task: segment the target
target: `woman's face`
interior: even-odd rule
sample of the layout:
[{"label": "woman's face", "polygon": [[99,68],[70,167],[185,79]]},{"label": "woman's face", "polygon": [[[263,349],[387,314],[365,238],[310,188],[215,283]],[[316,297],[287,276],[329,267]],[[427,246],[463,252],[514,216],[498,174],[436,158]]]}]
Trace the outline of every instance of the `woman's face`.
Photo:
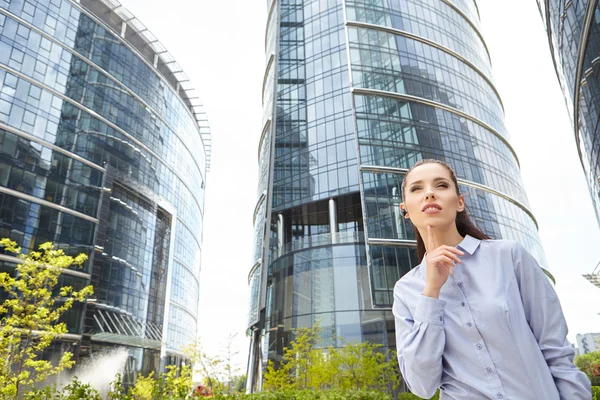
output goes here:
[{"label": "woman's face", "polygon": [[401,203],[400,208],[406,210],[407,214],[405,218],[409,218],[418,229],[427,229],[428,225],[439,228],[449,226],[455,222],[457,213],[464,210],[464,196],[458,195],[449,170],[442,165],[435,163],[427,163],[414,168],[407,176],[403,203]]}]

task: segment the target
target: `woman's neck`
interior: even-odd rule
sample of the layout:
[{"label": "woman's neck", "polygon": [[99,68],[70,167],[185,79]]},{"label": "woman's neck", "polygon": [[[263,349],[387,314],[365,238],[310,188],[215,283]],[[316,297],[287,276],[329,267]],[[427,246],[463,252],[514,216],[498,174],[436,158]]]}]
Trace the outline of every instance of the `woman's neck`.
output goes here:
[{"label": "woman's neck", "polygon": [[[454,247],[461,243],[464,237],[460,235],[454,224],[452,227],[446,229],[438,228],[433,228],[432,231],[434,238],[436,246],[439,247],[443,245]],[[426,226],[425,229],[419,229],[419,232],[424,243],[427,253],[435,249],[429,249],[428,231]]]}]

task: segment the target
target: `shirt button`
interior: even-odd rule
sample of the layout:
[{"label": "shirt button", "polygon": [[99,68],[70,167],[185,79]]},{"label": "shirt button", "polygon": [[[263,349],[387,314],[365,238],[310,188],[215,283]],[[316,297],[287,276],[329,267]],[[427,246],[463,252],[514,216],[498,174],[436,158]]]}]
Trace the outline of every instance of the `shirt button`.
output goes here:
[{"label": "shirt button", "polygon": [[476,346],[478,350],[482,350],[483,348],[484,347],[480,344],[477,344]]},{"label": "shirt button", "polygon": [[467,303],[463,302],[460,304],[464,307],[466,304]]},{"label": "shirt button", "polygon": [[461,288],[463,287],[463,283],[462,282],[458,282],[458,287]]},{"label": "shirt button", "polygon": [[466,323],[467,327],[472,327],[472,323],[470,322],[468,322]]},{"label": "shirt button", "polygon": [[443,321],[443,317],[440,316],[439,319],[441,321]]},{"label": "shirt button", "polygon": [[493,371],[492,368],[488,367],[484,370],[489,374],[492,374]]},{"label": "shirt button", "polygon": [[504,397],[502,393],[497,393],[497,398],[499,399],[503,399]]}]

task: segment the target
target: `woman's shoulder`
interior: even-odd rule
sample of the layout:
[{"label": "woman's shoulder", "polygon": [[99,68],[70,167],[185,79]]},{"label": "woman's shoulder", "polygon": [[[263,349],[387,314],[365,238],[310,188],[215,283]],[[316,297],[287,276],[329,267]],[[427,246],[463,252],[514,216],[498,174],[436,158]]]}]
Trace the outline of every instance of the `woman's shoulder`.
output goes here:
[{"label": "woman's shoulder", "polygon": [[481,248],[484,252],[483,256],[486,258],[492,258],[504,261],[510,261],[514,268],[516,268],[523,263],[523,260],[529,260],[533,259],[532,254],[527,250],[523,244],[518,241],[509,239],[503,239],[501,240],[483,240],[481,243]]}]

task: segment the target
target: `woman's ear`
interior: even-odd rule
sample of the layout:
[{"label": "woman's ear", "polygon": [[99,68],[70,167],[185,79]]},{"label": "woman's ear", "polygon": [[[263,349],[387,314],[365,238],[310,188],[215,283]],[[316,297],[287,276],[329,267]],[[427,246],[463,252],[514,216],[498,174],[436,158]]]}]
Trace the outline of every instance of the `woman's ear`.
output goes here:
[{"label": "woman's ear", "polygon": [[465,202],[464,195],[460,194],[462,195],[459,195],[457,212],[461,212],[465,210]]},{"label": "woman's ear", "polygon": [[405,219],[409,219],[410,218],[408,214],[408,212],[404,203],[400,203],[400,208],[403,215]]}]

